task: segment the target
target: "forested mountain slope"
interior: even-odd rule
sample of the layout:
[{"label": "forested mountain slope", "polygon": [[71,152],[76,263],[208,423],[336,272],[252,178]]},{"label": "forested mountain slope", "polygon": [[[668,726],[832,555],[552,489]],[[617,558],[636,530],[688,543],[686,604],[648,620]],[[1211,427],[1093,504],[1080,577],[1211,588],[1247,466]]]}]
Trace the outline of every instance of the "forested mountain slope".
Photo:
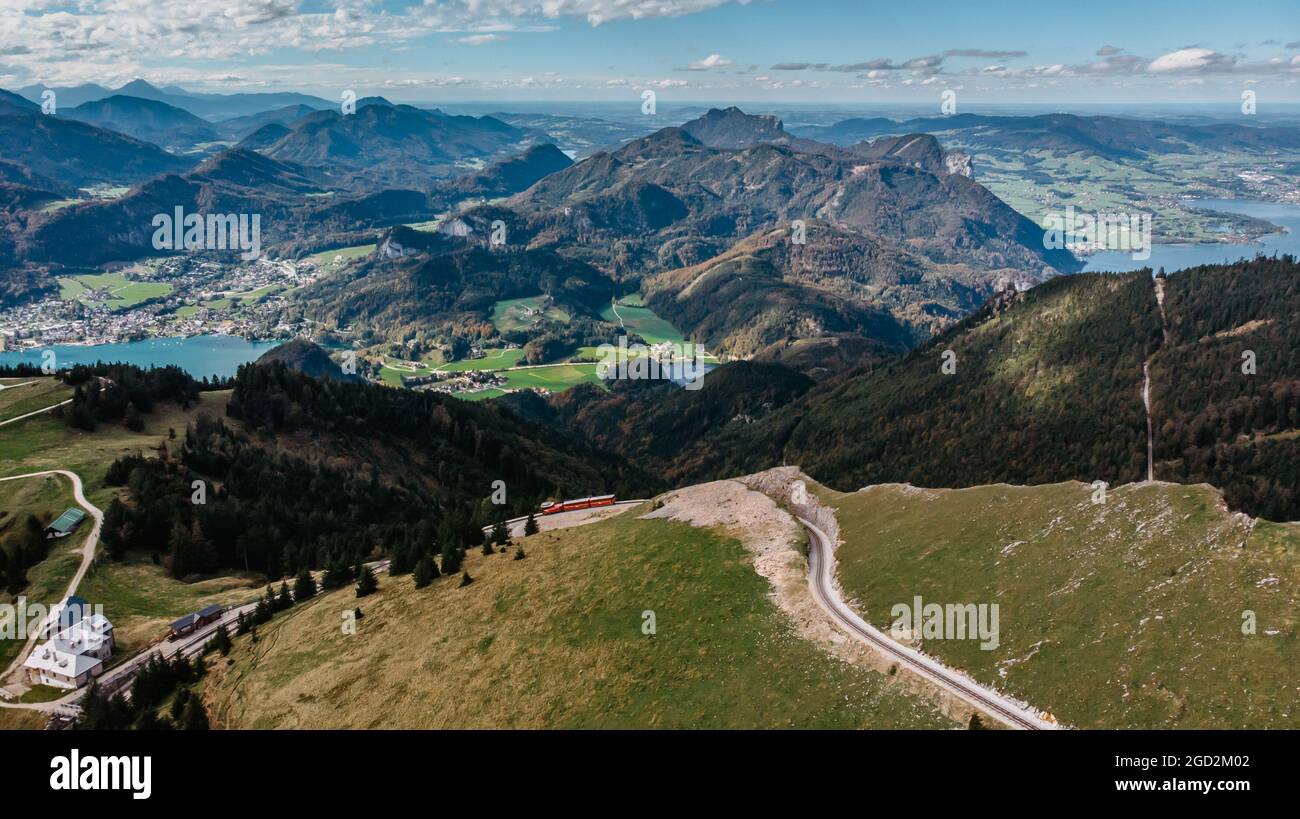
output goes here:
[{"label": "forested mountain slope", "polygon": [[[728,426],[705,445],[683,447],[663,468],[697,477],[743,473],[777,464],[799,464],[812,476],[842,491],[880,483],[905,482],[928,487],[959,487],[995,483],[1034,484],[1073,480],[1118,484],[1145,480],[1147,472],[1147,419],[1142,397],[1145,364],[1150,362],[1156,479],[1217,485],[1234,509],[1277,520],[1300,519],[1296,488],[1300,481],[1300,266],[1289,256],[1181,271],[1164,279],[1168,340],[1150,271],[1058,277],[1023,293],[1002,293],[965,320],[909,354],[868,371],[830,380],[754,424]],[[1255,375],[1242,373],[1245,351],[1254,352]],[[949,350],[953,373],[942,370]]]},{"label": "forested mountain slope", "polygon": [[[1155,419],[1156,478],[1183,482],[1207,482],[1222,488],[1230,505],[1273,519],[1300,519],[1300,268],[1292,258],[1260,258],[1231,265],[1192,268],[1169,276],[1164,285],[1170,339],[1152,359],[1152,388]],[[1243,371],[1253,358],[1254,374]]]}]

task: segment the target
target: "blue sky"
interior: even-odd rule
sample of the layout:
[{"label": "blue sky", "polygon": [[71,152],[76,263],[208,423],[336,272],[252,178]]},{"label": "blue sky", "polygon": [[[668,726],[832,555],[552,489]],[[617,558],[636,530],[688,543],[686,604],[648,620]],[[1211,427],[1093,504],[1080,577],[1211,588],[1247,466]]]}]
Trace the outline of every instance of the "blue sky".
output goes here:
[{"label": "blue sky", "polygon": [[1231,102],[1251,88],[1265,101],[1300,102],[1300,14],[1294,0],[1256,0],[1247,7],[1225,2],[1092,2],[1088,3],[825,0],[453,0],[232,0],[208,5],[187,0],[84,0],[64,7],[54,0],[0,0],[8,12],[0,23],[0,86],[97,81],[111,86],[136,77],[203,90],[304,90],[334,97],[344,88],[401,100],[633,100],[648,86],[667,99],[686,101],[923,102],[950,88],[967,100],[997,102]]}]

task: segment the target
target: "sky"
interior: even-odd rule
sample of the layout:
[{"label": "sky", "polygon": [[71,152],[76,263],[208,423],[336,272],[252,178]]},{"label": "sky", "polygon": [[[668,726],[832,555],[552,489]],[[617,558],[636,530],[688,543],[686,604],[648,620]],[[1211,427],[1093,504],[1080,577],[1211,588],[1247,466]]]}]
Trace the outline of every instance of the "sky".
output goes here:
[{"label": "sky", "polygon": [[138,77],[199,92],[298,90],[336,99],[346,90],[402,101],[537,100],[638,101],[646,88],[667,101],[900,102],[938,101],[945,90],[966,101],[1013,103],[1238,103],[1244,91],[1253,91],[1259,104],[1300,102],[1300,5],[1294,0],[1253,0],[1247,4],[1204,0],[1064,3],[976,0],[512,0],[40,0],[0,0],[0,88],[94,82],[113,88]]}]

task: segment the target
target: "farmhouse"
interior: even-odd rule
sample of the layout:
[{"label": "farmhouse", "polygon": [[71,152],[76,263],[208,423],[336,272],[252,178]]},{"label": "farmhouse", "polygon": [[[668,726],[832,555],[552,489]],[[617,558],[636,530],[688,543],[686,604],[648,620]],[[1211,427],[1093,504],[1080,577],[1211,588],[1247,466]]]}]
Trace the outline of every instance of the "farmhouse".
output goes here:
[{"label": "farmhouse", "polygon": [[218,605],[210,605],[198,611],[186,615],[173,622],[170,627],[170,637],[176,637],[191,633],[201,627],[218,620],[222,614],[222,608]]},{"label": "farmhouse", "polygon": [[65,537],[73,532],[86,517],[85,511],[75,507],[71,507],[66,510],[44,530],[47,539]]},{"label": "farmhouse", "polygon": [[67,689],[76,689],[101,673],[104,661],[110,657],[115,644],[112,624],[102,615],[96,614],[79,621],[36,648],[23,663],[31,683]]}]

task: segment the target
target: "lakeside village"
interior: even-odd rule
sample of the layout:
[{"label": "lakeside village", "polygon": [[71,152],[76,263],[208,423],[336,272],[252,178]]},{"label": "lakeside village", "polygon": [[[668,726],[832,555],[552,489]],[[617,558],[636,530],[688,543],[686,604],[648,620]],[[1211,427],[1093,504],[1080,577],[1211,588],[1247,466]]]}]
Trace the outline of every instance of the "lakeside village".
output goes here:
[{"label": "lakeside village", "polygon": [[[408,389],[436,392],[451,395],[470,395],[494,390],[507,391],[507,379],[504,373],[488,370],[470,370],[458,372],[443,372],[434,370],[400,378],[402,386]],[[470,361],[484,358],[484,352],[476,347],[471,349],[465,360]],[[549,390],[542,388],[533,388],[544,396],[551,394]]]},{"label": "lakeside village", "polygon": [[237,336],[251,340],[294,337],[308,329],[299,322],[285,322],[282,317],[287,292],[315,281],[322,273],[313,260],[272,260],[263,258],[234,264],[187,256],[175,256],[117,265],[100,272],[58,276],[59,292],[23,305],[0,310],[0,351],[41,348],[56,344],[93,345],[133,341],[154,337],[185,337],[208,334]]}]

